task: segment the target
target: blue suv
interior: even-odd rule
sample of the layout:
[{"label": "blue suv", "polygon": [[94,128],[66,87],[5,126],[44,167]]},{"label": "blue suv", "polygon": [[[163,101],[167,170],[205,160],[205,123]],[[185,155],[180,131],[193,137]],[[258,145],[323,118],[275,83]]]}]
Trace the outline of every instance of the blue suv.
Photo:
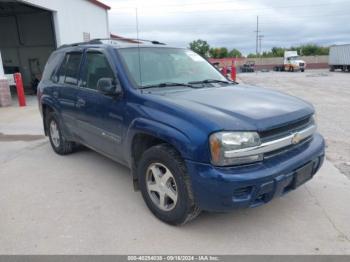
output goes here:
[{"label": "blue suv", "polygon": [[214,67],[199,55],[187,49],[170,47],[155,41],[99,39],[65,46],[53,52],[46,65],[42,79],[38,87],[38,99],[45,132],[49,137],[53,150],[60,155],[72,153],[80,143],[130,168],[135,190],[140,190],[147,205],[155,216],[169,224],[184,224],[197,216],[201,210],[222,212],[238,208],[257,207],[296,188],[313,177],[321,166],[324,158],[324,140],[316,130],[313,106],[305,101],[272,90],[244,85],[228,80]]}]

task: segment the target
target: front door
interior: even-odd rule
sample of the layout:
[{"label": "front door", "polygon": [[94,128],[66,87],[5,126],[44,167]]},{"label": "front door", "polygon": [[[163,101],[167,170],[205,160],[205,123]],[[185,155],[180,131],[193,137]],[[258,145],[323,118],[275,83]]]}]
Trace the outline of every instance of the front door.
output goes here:
[{"label": "front door", "polygon": [[125,103],[123,98],[101,94],[97,89],[97,83],[100,78],[112,78],[117,82],[117,75],[111,64],[102,50],[92,50],[87,50],[82,70],[82,78],[81,87],[77,97],[77,106],[79,111],[79,120],[80,136],[85,144],[114,158],[119,159],[121,155],[121,147],[124,118],[124,107]]}]

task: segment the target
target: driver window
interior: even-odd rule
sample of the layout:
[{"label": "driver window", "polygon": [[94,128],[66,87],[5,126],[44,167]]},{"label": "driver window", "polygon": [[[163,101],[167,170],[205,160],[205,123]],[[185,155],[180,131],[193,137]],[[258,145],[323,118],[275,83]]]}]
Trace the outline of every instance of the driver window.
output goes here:
[{"label": "driver window", "polygon": [[96,90],[97,88],[97,83],[99,79],[104,78],[115,78],[114,74],[104,54],[97,52],[88,52],[86,55],[86,59],[84,65],[83,73],[82,86],[87,88]]}]

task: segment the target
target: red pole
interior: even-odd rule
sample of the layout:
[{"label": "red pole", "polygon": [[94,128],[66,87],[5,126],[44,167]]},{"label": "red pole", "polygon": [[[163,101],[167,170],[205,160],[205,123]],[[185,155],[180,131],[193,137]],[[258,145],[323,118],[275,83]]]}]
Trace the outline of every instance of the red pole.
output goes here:
[{"label": "red pole", "polygon": [[20,73],[15,73],[14,76],[15,81],[16,85],[18,99],[19,105],[20,107],[25,106],[26,106],[26,103],[24,91],[22,78]]},{"label": "red pole", "polygon": [[236,81],[236,68],[234,64],[232,64],[231,71],[231,79],[232,81]]},{"label": "red pole", "polygon": [[222,74],[226,77],[227,77],[227,68],[225,65],[222,70]]}]

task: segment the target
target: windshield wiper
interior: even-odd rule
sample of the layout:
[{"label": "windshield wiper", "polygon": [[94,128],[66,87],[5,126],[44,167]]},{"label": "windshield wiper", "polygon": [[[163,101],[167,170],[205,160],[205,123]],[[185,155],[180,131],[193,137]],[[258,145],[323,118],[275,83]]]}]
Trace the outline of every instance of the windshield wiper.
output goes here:
[{"label": "windshield wiper", "polygon": [[236,82],[232,81],[219,80],[215,79],[204,79],[206,80],[196,81],[192,81],[187,83],[190,84],[201,84],[214,83],[218,83],[233,84],[237,84]]},{"label": "windshield wiper", "polygon": [[183,86],[193,88],[197,88],[193,86],[189,83],[188,84],[184,83],[169,82],[165,82],[163,83],[149,85],[141,86],[140,85],[139,89],[158,88],[174,86]]}]

